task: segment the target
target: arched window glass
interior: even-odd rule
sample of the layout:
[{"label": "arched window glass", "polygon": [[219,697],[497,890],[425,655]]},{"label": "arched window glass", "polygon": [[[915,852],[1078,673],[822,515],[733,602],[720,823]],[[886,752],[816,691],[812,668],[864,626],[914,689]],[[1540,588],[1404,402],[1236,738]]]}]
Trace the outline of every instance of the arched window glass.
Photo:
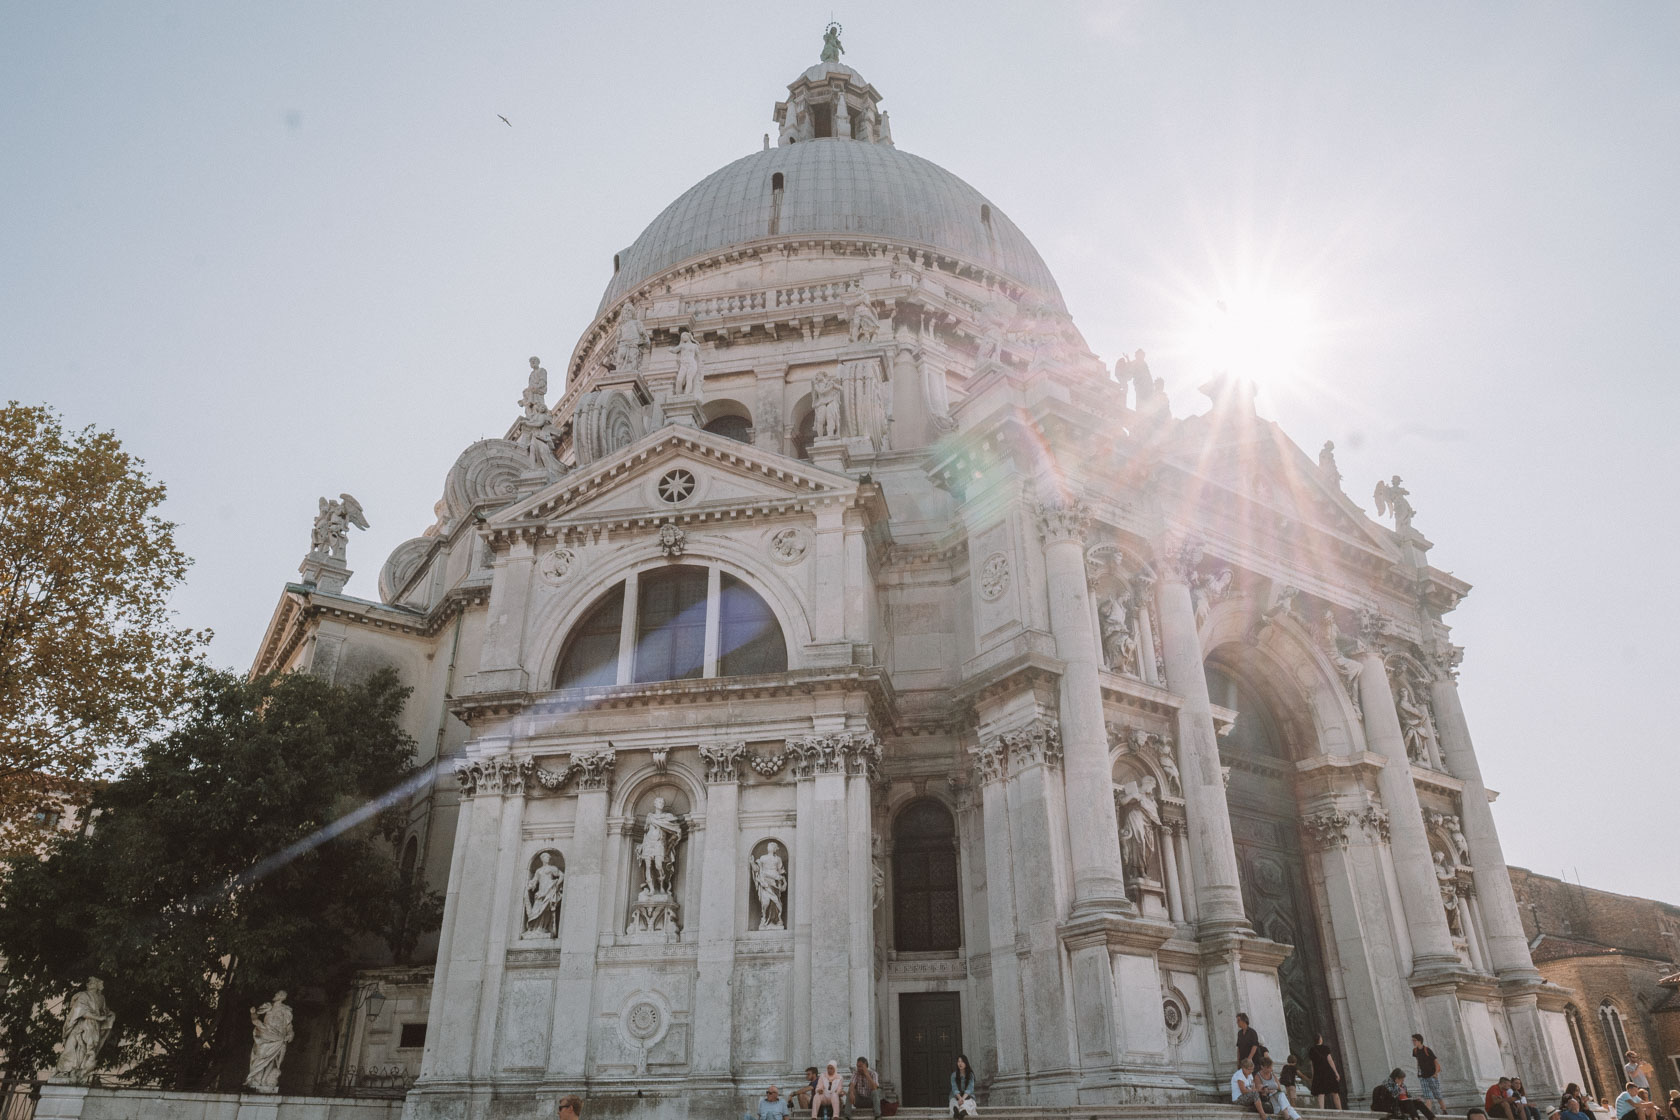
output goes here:
[{"label": "arched window glass", "polygon": [[938,802],[927,800],[914,803],[899,815],[894,825],[893,873],[894,947],[902,952],[959,950],[961,942],[955,827],[950,812]]},{"label": "arched window glass", "polygon": [[1613,1003],[1606,1001],[1601,1005],[1599,1012],[1608,1044],[1618,1064],[1629,1049],[1622,1018],[1619,1010]]},{"label": "arched window glass", "polygon": [[742,443],[749,442],[751,422],[747,417],[736,415],[724,415],[716,418],[706,424],[704,430]]},{"label": "arched window glass", "polygon": [[616,683],[623,610],[623,585],[619,584],[588,612],[571,634],[560,662],[556,677],[556,687],[565,688],[611,685]]},{"label": "arched window glass", "polygon": [[733,676],[783,672],[787,669],[786,645],[778,622],[765,601],[737,578],[727,573],[721,576],[719,652],[719,676]]},{"label": "arched window glass", "polygon": [[644,683],[701,677],[704,665],[707,586],[707,570],[695,567],[677,567],[646,573],[640,580],[637,640],[632,678],[636,683]]}]

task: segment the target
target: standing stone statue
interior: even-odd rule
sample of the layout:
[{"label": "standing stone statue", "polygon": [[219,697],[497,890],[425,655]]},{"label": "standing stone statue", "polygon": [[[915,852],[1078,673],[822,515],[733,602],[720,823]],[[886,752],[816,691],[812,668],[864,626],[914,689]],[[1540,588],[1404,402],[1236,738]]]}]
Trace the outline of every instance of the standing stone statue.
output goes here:
[{"label": "standing stone statue", "polygon": [[700,347],[689,331],[685,330],[680,333],[678,345],[673,349],[677,357],[677,366],[674,389],[674,395],[681,397],[699,397],[702,379],[701,374]]},{"label": "standing stone statue", "polygon": [[265,1094],[277,1093],[281,1066],[287,1047],[294,1038],[292,1009],[285,1003],[287,992],[278,990],[271,1001],[250,1009],[250,1018],[253,1025],[253,1043],[248,1074],[245,1084],[252,1091]]},{"label": "standing stone statue", "polygon": [[1115,793],[1122,818],[1120,841],[1123,868],[1127,881],[1134,884],[1144,879],[1153,879],[1161,822],[1155,796],[1155,783],[1151,777],[1123,783]]},{"label": "standing stone statue", "polygon": [[321,497],[318,504],[318,513],[312,528],[311,553],[343,561],[346,557],[349,526],[353,525],[367,531],[370,527],[362,507],[353,496],[343,492],[337,501]]},{"label": "standing stone statue", "polygon": [[1415,511],[1408,499],[1409,491],[1403,487],[1401,476],[1394,475],[1391,482],[1378,481],[1374,491],[1374,500],[1378,516],[1383,516],[1392,511],[1397,532],[1410,530]]},{"label": "standing stone statue", "polygon": [[531,370],[527,386],[520,398],[522,414],[516,424],[516,444],[527,456],[533,468],[555,475],[564,469],[559,459],[558,448],[561,438],[561,430],[546,403],[547,374],[538,357],[529,358]]},{"label": "standing stone statue", "polygon": [[855,343],[859,342],[868,343],[874,341],[880,329],[880,320],[868,298],[858,302],[851,310],[849,329],[849,340]]},{"label": "standing stone statue", "polygon": [[1344,649],[1340,631],[1333,610],[1326,608],[1320,623],[1319,639],[1321,648],[1341,677],[1352,698],[1358,703],[1358,684],[1363,668],[1360,662],[1348,656]]},{"label": "standing stone statue", "polygon": [[652,810],[645,815],[643,837],[636,851],[636,857],[643,873],[645,893],[669,898],[676,873],[676,849],[682,838],[683,828],[679,818],[665,809],[664,797],[655,797]]},{"label": "standing stone statue", "polygon": [[96,976],[88,979],[84,988],[71,996],[62,1032],[62,1050],[53,1076],[77,1084],[85,1084],[95,1071],[99,1052],[110,1034],[115,1019],[103,995],[103,981]]},{"label": "standing stone statue", "polygon": [[1134,388],[1137,411],[1145,411],[1146,404],[1154,394],[1156,385],[1146,360],[1145,351],[1139,348],[1131,359],[1123,355],[1116,362],[1115,377],[1123,385],[1129,381]]},{"label": "standing stone statue", "polygon": [[1335,446],[1332,441],[1326,440],[1319,453],[1318,462],[1320,471],[1325,480],[1332,485],[1339,486],[1342,476],[1336,461],[1334,452]]},{"label": "standing stone statue", "polygon": [[634,372],[640,370],[643,358],[643,351],[648,341],[648,333],[641,321],[639,311],[634,303],[628,303],[621,312],[617,330],[614,363],[617,372]]},{"label": "standing stone statue", "polygon": [[842,436],[841,406],[842,385],[839,379],[831,372],[824,370],[818,373],[813,382],[812,391],[814,434],[818,440]]},{"label": "standing stone statue", "polygon": [[1401,681],[1396,699],[1396,709],[1401,723],[1404,740],[1409,760],[1428,764],[1432,760],[1431,746],[1435,738],[1434,729],[1427,709],[1417,699],[1408,682]]},{"label": "standing stone statue", "polygon": [[785,930],[784,904],[787,885],[786,866],[780,854],[780,846],[774,841],[770,841],[764,854],[750,861],[750,869],[760,908],[759,930]]},{"label": "standing stone statue", "polygon": [[1104,660],[1109,669],[1122,673],[1136,673],[1138,642],[1134,632],[1130,596],[1123,594],[1106,597],[1100,601],[1098,610],[1101,641]]},{"label": "standing stone statue", "polygon": [[554,864],[552,852],[544,851],[538,854],[538,864],[532,871],[526,887],[525,904],[524,933],[542,935],[552,938],[558,937],[558,924],[564,884],[564,872]]}]

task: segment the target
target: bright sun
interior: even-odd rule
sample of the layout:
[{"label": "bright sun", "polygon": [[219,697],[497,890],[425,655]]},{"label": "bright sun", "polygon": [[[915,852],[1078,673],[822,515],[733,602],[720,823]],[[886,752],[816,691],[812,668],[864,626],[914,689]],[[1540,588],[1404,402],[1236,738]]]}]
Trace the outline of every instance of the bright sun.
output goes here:
[{"label": "bright sun", "polygon": [[1254,382],[1262,388],[1276,388],[1300,376],[1318,339],[1319,327],[1314,301],[1306,295],[1250,290],[1198,303],[1190,315],[1185,348],[1196,368],[1210,375],[1224,373]]}]

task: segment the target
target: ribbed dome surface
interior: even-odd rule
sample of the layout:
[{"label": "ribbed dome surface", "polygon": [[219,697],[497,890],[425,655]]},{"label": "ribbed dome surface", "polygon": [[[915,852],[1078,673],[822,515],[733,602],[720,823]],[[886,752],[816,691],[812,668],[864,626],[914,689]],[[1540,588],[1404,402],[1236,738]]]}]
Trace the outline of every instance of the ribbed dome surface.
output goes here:
[{"label": "ribbed dome surface", "polygon": [[777,218],[777,234],[829,234],[886,237],[931,247],[1002,273],[1032,289],[1037,299],[1063,310],[1059,289],[1038,252],[1014,224],[968,183],[931,162],[885,145],[845,139],[821,139],[773,148],[744,157],[711,174],[670,204],[618,258],[618,269],[601,302],[598,314],[651,276],[690,258],[771,235],[774,174],[783,175],[783,197]]}]

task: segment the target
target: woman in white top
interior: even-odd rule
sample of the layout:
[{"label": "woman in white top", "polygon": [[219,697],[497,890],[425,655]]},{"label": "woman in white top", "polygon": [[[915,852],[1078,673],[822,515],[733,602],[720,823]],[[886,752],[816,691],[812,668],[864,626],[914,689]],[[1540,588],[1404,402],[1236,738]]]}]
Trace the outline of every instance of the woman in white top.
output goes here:
[{"label": "woman in white top", "polygon": [[812,1098],[811,1113],[812,1120],[816,1120],[825,1101],[830,1107],[832,1117],[839,1120],[841,1113],[842,1080],[837,1071],[837,1062],[830,1060],[827,1064],[825,1073],[819,1075]]}]

